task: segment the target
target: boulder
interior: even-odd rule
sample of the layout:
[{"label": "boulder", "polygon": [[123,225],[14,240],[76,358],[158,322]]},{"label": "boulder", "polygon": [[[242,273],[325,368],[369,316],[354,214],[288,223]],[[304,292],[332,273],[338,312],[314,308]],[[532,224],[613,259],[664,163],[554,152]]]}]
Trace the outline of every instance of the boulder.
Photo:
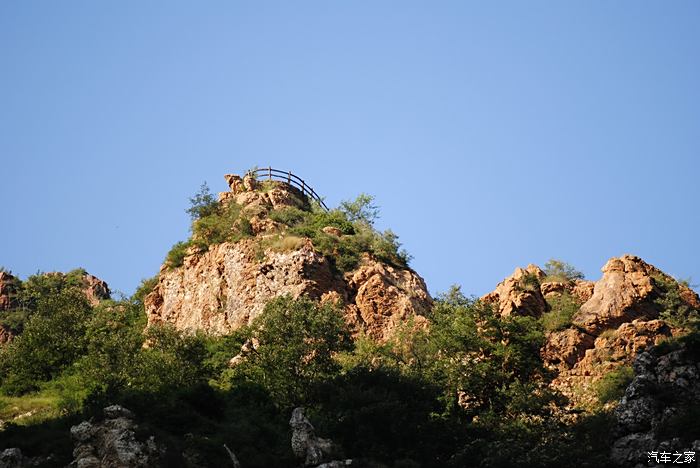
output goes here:
[{"label": "boulder", "polygon": [[493,304],[497,312],[502,316],[517,315],[527,315],[538,317],[549,309],[540,288],[540,282],[546,275],[538,266],[530,264],[525,268],[516,268],[513,274],[499,283],[494,291],[482,297],[482,301]]},{"label": "boulder", "polygon": [[608,261],[603,268],[603,276],[595,285],[591,298],[582,305],[578,313],[574,316],[573,323],[591,334],[597,335],[605,329],[616,328],[621,324],[638,318],[645,319],[657,319],[659,312],[653,301],[656,297],[653,275],[661,275],[666,276],[662,272],[635,256],[625,255],[619,258],[613,258]]},{"label": "boulder", "polygon": [[592,347],[595,339],[594,337],[574,328],[571,328],[560,331],[553,332],[547,336],[547,340],[541,352],[542,357],[547,364],[572,368],[584,355],[586,350]]},{"label": "boulder", "polygon": [[15,337],[15,333],[8,327],[6,325],[0,324],[0,345],[3,345],[10,342]]},{"label": "boulder", "polygon": [[135,433],[138,427],[134,420],[134,414],[117,404],[104,408],[104,420],[97,423],[85,421],[71,428],[71,436],[74,442],[73,461],[69,466],[75,468],[127,467],[131,468],[156,466],[163,452],[156,444],[153,436],[142,442],[137,439]]},{"label": "boulder", "polygon": [[615,411],[616,425],[614,432],[616,438],[612,444],[611,459],[617,466],[647,466],[649,451],[681,452],[700,450],[700,440],[688,440],[683,428],[676,428],[674,433],[669,431],[668,421],[684,412],[686,408],[700,404],[700,363],[683,344],[680,348],[669,347],[669,351],[662,352],[657,348],[652,348],[639,354],[634,363],[635,377],[626,390]]},{"label": "boulder", "polygon": [[359,267],[346,275],[347,293],[350,303],[346,309],[348,321],[356,327],[365,331],[368,335],[378,339],[388,338],[397,326],[412,318],[419,327],[427,324],[425,317],[432,305],[432,299],[422,278],[410,269],[400,269],[384,264],[366,256]]},{"label": "boulder", "polygon": [[19,279],[14,276],[10,273],[5,271],[0,271],[0,311],[8,310],[17,306],[17,295],[21,283]]},{"label": "boulder", "polygon": [[304,412],[304,408],[298,407],[293,410],[290,422],[290,426],[292,430],[291,444],[293,453],[298,459],[303,460],[304,467],[328,468],[332,468],[351,465],[353,460],[332,460],[339,454],[340,450],[331,440],[322,438],[316,436],[314,427],[305,416]]}]

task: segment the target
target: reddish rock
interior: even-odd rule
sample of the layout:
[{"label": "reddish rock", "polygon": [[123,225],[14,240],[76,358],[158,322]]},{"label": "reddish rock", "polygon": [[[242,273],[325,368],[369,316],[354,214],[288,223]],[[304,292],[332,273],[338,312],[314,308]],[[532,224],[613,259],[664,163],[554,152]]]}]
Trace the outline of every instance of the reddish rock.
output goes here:
[{"label": "reddish rock", "polygon": [[93,306],[99,304],[100,301],[110,299],[111,293],[108,284],[99,278],[89,274],[85,274],[83,278],[83,283],[84,285],[83,290],[88,300]]},{"label": "reddish rock", "polygon": [[603,277],[595,285],[592,297],[583,305],[573,319],[574,325],[583,328],[589,333],[596,335],[603,330],[616,327],[625,322],[629,322],[638,318],[653,319],[658,317],[658,309],[654,304],[655,294],[655,285],[652,275],[664,275],[659,270],[635,256],[626,255],[619,258],[610,259],[603,268]]},{"label": "reddish rock", "polygon": [[[423,280],[412,270],[393,267],[377,261],[366,255],[357,269],[343,276],[331,267],[329,260],[315,250],[311,240],[289,236],[267,248],[262,239],[284,234],[284,227],[269,218],[270,210],[292,207],[309,210],[309,200],[297,189],[283,182],[269,180],[257,185],[247,177],[241,183],[232,175],[226,177],[232,189],[222,203],[236,202],[249,217],[254,237],[232,243],[228,242],[210,246],[206,252],[189,250],[180,268],[161,268],[158,285],[144,300],[149,324],[168,322],[183,330],[202,330],[215,334],[224,334],[249,323],[262,312],[267,302],[278,296],[289,295],[295,298],[303,295],[326,302],[331,301],[344,308],[346,319],[357,331],[361,330],[378,339],[385,339],[398,324],[414,316],[418,324],[427,321],[422,317],[433,304]],[[333,235],[342,235],[332,227],[323,231]]]},{"label": "reddish rock", "polygon": [[0,346],[1,346],[8,343],[13,339],[15,335],[10,328],[2,324],[0,324]]},{"label": "reddish rock", "polygon": [[556,331],[548,335],[546,343],[542,350],[541,355],[545,362],[551,365],[560,366],[567,368],[573,367],[584,355],[587,349],[593,346],[595,338],[576,329],[571,328],[560,331]]},{"label": "reddish rock", "polygon": [[499,314],[503,316],[516,315],[528,315],[538,317],[547,311],[548,307],[540,288],[539,281],[543,279],[546,275],[538,266],[530,264],[526,269],[517,268],[513,274],[499,283],[494,291],[482,297],[482,301],[493,304]]},{"label": "reddish rock", "polygon": [[17,306],[16,302],[17,298],[17,294],[19,290],[20,282],[16,277],[9,273],[4,271],[0,271],[0,311],[7,310]]},{"label": "reddish rock", "polygon": [[350,321],[360,325],[368,335],[378,339],[388,338],[396,327],[412,317],[418,327],[428,323],[424,316],[429,310],[432,304],[432,300],[422,279],[413,270],[395,268],[367,258],[360,267],[346,276],[351,304],[347,308]]}]

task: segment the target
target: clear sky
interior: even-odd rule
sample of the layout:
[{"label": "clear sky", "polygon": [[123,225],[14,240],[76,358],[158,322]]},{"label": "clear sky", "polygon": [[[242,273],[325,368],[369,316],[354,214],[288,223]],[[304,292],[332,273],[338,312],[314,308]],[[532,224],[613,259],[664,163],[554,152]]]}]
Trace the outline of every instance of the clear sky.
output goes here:
[{"label": "clear sky", "polygon": [[425,278],[433,294],[459,283],[467,294],[484,294],[517,266],[560,258],[573,264],[594,280],[609,257],[632,252],[675,276],[700,282],[700,184],[700,1],[477,1],[246,1],[197,2],[187,1],[23,1],[0,1],[0,263],[23,278],[37,271],[66,270],[81,266],[124,293],[131,293],[142,278],[154,275],[171,245],[188,237],[187,200],[205,180],[215,192],[226,190],[224,173],[241,173],[254,165],[290,169],[305,178],[332,205],[363,192],[373,194],[382,210],[379,228],[392,227],[414,258],[412,266]]}]

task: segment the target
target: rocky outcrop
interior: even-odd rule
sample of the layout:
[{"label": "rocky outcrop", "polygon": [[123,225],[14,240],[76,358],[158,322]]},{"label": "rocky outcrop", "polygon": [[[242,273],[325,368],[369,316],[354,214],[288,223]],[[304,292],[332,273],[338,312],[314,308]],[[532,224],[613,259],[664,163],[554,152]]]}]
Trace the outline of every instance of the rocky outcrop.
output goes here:
[{"label": "rocky outcrop", "polygon": [[9,448],[0,452],[0,468],[27,468],[38,467],[53,466],[55,461],[52,456],[46,457],[31,457],[25,456],[19,448]]},{"label": "rocky outcrop", "polygon": [[111,292],[107,283],[99,278],[87,273],[83,277],[83,290],[88,300],[93,306],[99,304],[100,301],[111,299]]},{"label": "rocky outcrop", "polygon": [[298,459],[303,460],[304,467],[329,468],[338,468],[352,465],[352,460],[333,460],[339,455],[339,449],[331,440],[322,438],[315,435],[315,430],[313,426],[305,416],[303,408],[299,407],[293,410],[290,421],[290,425],[292,432],[291,444],[293,453]]},{"label": "rocky outcrop", "polygon": [[517,267],[513,274],[499,283],[494,291],[482,297],[482,301],[492,304],[501,316],[518,315],[527,315],[538,317],[548,310],[547,304],[540,288],[540,282],[546,275],[538,266],[530,264],[525,269]]},{"label": "rocky outcrop", "polygon": [[10,342],[14,338],[15,334],[10,328],[2,324],[0,324],[0,345],[3,345]]},{"label": "rocky outcrop", "polygon": [[71,436],[74,442],[73,461],[69,466],[73,468],[116,468],[127,467],[132,468],[157,466],[162,450],[157,446],[153,437],[141,442],[134,436],[138,426],[134,421],[134,416],[129,410],[117,405],[104,408],[105,419],[97,424],[85,421],[71,428]]},{"label": "rocky outcrop", "polygon": [[[317,252],[310,239],[287,236],[284,228],[268,217],[271,210],[288,207],[310,210],[308,200],[299,190],[283,182],[246,180],[234,175],[226,175],[232,191],[220,195],[221,204],[236,202],[249,217],[254,237],[210,246],[206,253],[191,249],[180,268],[161,268],[158,285],[144,300],[149,324],[169,323],[182,330],[203,330],[215,334],[224,334],[248,324],[262,312],[267,302],[276,297],[289,295],[295,298],[305,296],[322,301],[333,301],[343,308],[347,321],[356,331],[363,330],[379,340],[387,337],[398,324],[413,316],[419,324],[426,322],[422,317],[433,303],[424,282],[414,271],[386,265],[366,254],[356,270],[343,274],[333,269],[330,260]],[[278,235],[280,242],[267,248],[264,240]],[[324,230],[328,235],[342,236],[342,232],[334,228]]]},{"label": "rocky outcrop", "polygon": [[342,286],[332,274],[329,262],[314,250],[310,242],[306,242],[298,249],[286,252],[265,251],[265,261],[257,261],[258,244],[254,240],[247,239],[234,243],[225,243],[212,246],[206,253],[186,256],[184,265],[180,268],[161,271],[158,285],[145,301],[149,324],[164,322],[170,323],[183,330],[204,330],[216,334],[224,334],[249,323],[261,313],[266,303],[277,296],[290,295],[294,297],[305,295],[318,300],[327,291],[339,290]]},{"label": "rocky outcrop", "polygon": [[586,404],[594,401],[595,397],[590,390],[592,384],[609,372],[632,362],[638,353],[674,335],[674,328],[659,318],[661,310],[658,300],[666,293],[669,284],[678,288],[680,298],[692,309],[696,310],[700,300],[696,293],[653,266],[632,255],[609,259],[603,269],[603,276],[597,283],[578,279],[565,282],[548,280],[543,271],[535,265],[516,269],[514,273],[498,285],[495,291],[483,297],[484,301],[491,303],[500,315],[505,316],[513,314],[539,316],[556,306],[556,299],[567,294],[575,304],[582,304],[573,316],[571,325],[565,329],[549,332],[540,354],[547,365],[557,372],[552,384],[572,399],[575,404]]},{"label": "rocky outcrop", "polygon": [[432,302],[423,279],[410,270],[395,268],[366,257],[360,267],[346,276],[344,287],[350,303],[346,307],[348,321],[359,329],[363,329],[368,335],[378,338],[388,337],[397,326],[413,318],[418,326],[426,325],[427,321],[424,316],[428,312]]},{"label": "rocky outcrop", "polygon": [[[73,272],[66,273],[60,272],[54,272],[42,273],[46,276],[55,278],[63,284],[63,287],[77,287],[84,293],[90,304],[94,306],[99,304],[103,300],[107,300],[111,298],[111,292],[107,283],[99,278],[80,269]],[[78,284],[74,284],[75,278],[75,272],[79,273]]]},{"label": "rocky outcrop", "polygon": [[617,327],[623,323],[630,322],[635,319],[657,319],[660,311],[653,301],[660,295],[655,283],[655,278],[661,277],[673,280],[659,270],[635,256],[625,255],[619,258],[611,258],[603,268],[603,276],[595,285],[592,297],[583,305],[573,319],[573,324],[591,334],[597,335],[604,330]]},{"label": "rocky outcrop", "polygon": [[576,279],[576,280],[565,282],[542,281],[540,285],[540,290],[546,300],[546,298],[567,293],[571,294],[578,302],[583,303],[589,300],[592,296],[595,283],[591,281]]},{"label": "rocky outcrop", "polygon": [[617,422],[616,435],[611,454],[611,459],[616,465],[633,467],[663,466],[663,463],[649,463],[649,452],[667,452],[671,454],[695,451],[696,461],[688,466],[697,466],[697,456],[700,451],[700,440],[690,440],[681,419],[690,407],[697,409],[700,402],[700,362],[685,346],[662,353],[658,348],[653,348],[638,355],[634,363],[635,376],[616,409],[615,414]]},{"label": "rocky outcrop", "polygon": [[591,348],[594,344],[595,338],[574,328],[569,328],[564,330],[554,332],[547,336],[547,340],[541,352],[542,358],[546,362],[564,369],[571,368],[583,358],[587,349]]},{"label": "rocky outcrop", "polygon": [[0,271],[0,311],[8,310],[17,307],[17,295],[21,283],[19,279],[14,276],[10,273],[5,271]]}]

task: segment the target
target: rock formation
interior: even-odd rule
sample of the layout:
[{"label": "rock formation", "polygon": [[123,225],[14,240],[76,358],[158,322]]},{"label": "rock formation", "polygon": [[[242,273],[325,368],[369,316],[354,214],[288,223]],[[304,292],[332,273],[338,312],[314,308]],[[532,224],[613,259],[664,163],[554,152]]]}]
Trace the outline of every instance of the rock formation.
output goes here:
[{"label": "rock formation", "polygon": [[528,315],[539,317],[547,310],[547,304],[540,289],[540,281],[545,277],[545,273],[538,266],[530,264],[527,268],[516,268],[513,274],[499,283],[494,291],[482,297],[482,301],[493,304],[500,315],[507,316],[515,314],[520,315]]},{"label": "rock formation", "polygon": [[21,283],[18,278],[17,278],[10,273],[4,271],[0,271],[0,311],[8,310],[17,306],[17,294]]},{"label": "rock formation", "polygon": [[299,459],[303,461],[305,467],[328,468],[338,468],[352,465],[352,460],[333,460],[337,455],[339,450],[331,440],[321,438],[315,435],[315,430],[313,426],[305,416],[303,408],[299,407],[293,410],[290,422],[292,433],[291,444],[294,455]]},{"label": "rock formation", "polygon": [[574,280],[566,282],[549,282],[539,267],[530,264],[526,269],[520,268],[498,285],[495,291],[481,299],[492,304],[500,315],[529,315],[539,317],[552,307],[547,303],[566,293],[576,302],[581,304],[567,328],[549,332],[541,354],[546,363],[558,373],[552,384],[578,404],[590,402],[593,396],[584,390],[607,373],[633,361],[637,353],[673,335],[675,330],[664,321],[659,319],[660,307],[656,301],[664,294],[661,283],[670,282],[679,288],[681,299],[692,309],[698,309],[700,301],[696,293],[636,256],[626,255],[609,260],[603,268],[603,277],[597,282]]},{"label": "rock formation", "polygon": [[52,457],[26,457],[19,448],[8,448],[0,452],[0,468],[27,468],[38,467],[53,466],[55,461]]},{"label": "rock formation", "polygon": [[[83,272],[80,277],[80,283],[79,287],[85,295],[91,305],[95,306],[102,300],[110,299],[111,293],[107,283],[99,278],[88,273],[83,270],[77,270]],[[44,275],[56,278],[63,281],[70,277],[72,273],[52,272],[44,273]]]},{"label": "rock formation", "polygon": [[617,422],[616,435],[611,454],[612,461],[619,466],[641,467],[652,466],[665,466],[659,463],[648,464],[650,452],[664,452],[673,453],[695,452],[695,462],[687,466],[696,466],[700,452],[700,440],[681,440],[685,435],[682,418],[689,408],[697,408],[700,403],[700,362],[685,345],[678,348],[663,352],[658,348],[653,348],[638,355],[634,362],[635,377],[627,389],[615,412]]},{"label": "rock formation", "polygon": [[143,442],[136,439],[135,432],[138,427],[134,421],[134,416],[129,410],[117,405],[104,408],[105,419],[97,424],[85,421],[71,428],[71,435],[74,442],[73,461],[69,466],[73,468],[116,468],[127,467],[131,468],[156,466],[162,451],[156,444],[153,436]]},{"label": "rock formation", "polygon": [[604,330],[614,328],[625,322],[629,322],[635,319],[653,319],[658,317],[658,310],[653,301],[658,295],[655,285],[654,276],[668,276],[635,256],[625,255],[619,258],[610,259],[603,268],[603,277],[595,285],[592,297],[584,303],[574,318],[573,324],[591,334],[597,335]]},{"label": "rock formation", "polygon": [[[366,254],[356,270],[341,274],[333,269],[330,261],[316,250],[311,240],[286,235],[284,226],[269,218],[270,211],[287,207],[309,210],[309,201],[299,190],[283,182],[265,181],[263,190],[254,179],[226,175],[232,191],[220,194],[220,204],[236,202],[249,217],[254,236],[237,242],[226,242],[210,246],[205,253],[192,248],[179,268],[161,268],[158,285],[145,299],[149,324],[170,323],[182,330],[202,330],[216,334],[224,334],[249,323],[261,313],[266,303],[277,296],[288,295],[298,297],[305,295],[314,299],[338,302],[344,309],[347,320],[357,330],[362,329],[379,340],[388,336],[396,325],[413,316],[420,323],[433,302],[422,279],[414,271],[387,265]],[[286,243],[284,248],[265,247],[264,240],[279,235]],[[339,237],[343,233],[335,229],[323,231]]]},{"label": "rock formation", "polygon": [[14,338],[15,334],[12,330],[12,329],[5,325],[1,324],[0,325],[0,345],[2,345],[8,343]]}]

